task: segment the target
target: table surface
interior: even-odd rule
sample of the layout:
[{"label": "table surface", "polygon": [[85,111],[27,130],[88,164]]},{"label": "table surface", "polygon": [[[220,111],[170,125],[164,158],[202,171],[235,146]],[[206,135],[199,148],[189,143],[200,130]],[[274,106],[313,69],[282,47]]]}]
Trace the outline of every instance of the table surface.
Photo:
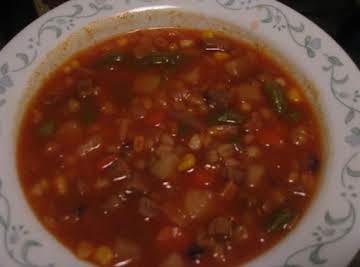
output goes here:
[{"label": "table surface", "polygon": [[[357,65],[360,67],[360,34],[358,18],[360,17],[360,0],[346,0],[340,1],[318,0],[304,0],[300,1],[296,0],[279,0],[301,13],[316,23],[334,38],[349,54]],[[39,15],[56,6],[66,1],[64,0],[34,0],[32,1],[20,1],[24,6],[20,11],[18,7],[18,1],[9,1],[6,12],[0,16],[0,22],[5,21],[7,23],[0,23],[0,48],[14,36],[19,31],[33,20]],[[360,267],[360,250],[359,252],[348,267]]]}]

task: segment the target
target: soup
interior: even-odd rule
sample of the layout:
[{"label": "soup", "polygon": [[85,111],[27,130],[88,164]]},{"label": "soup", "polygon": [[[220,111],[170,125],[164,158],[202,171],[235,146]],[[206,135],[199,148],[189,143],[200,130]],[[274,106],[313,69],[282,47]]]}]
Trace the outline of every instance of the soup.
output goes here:
[{"label": "soup", "polygon": [[304,92],[291,76],[261,50],[216,32],[171,28],[133,31],[106,41],[79,53],[68,60],[48,78],[27,107],[19,132],[18,147],[18,172],[28,201],[41,222],[51,233],[79,258],[99,266],[146,266],[175,267],[200,266],[237,266],[259,255],[273,246],[289,233],[299,221],[316,191],[319,179],[322,156],[320,130],[316,115]]}]

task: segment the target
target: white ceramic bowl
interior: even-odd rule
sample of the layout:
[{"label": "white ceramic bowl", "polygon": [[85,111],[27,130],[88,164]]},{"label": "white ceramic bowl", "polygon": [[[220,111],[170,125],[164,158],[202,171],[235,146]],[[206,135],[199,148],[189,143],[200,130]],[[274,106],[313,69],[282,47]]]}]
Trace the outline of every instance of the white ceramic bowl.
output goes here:
[{"label": "white ceramic bowl", "polygon": [[332,266],[337,267],[346,266],[360,246],[360,222],[358,218],[360,185],[360,130],[357,126],[360,121],[360,73],[354,64],[339,46],[325,33],[309,20],[282,4],[269,0],[98,0],[74,0],[54,9],[31,24],[13,39],[0,53],[0,267],[89,266],[78,260],[43,228],[36,219],[24,197],[17,177],[15,152],[18,124],[26,102],[42,81],[65,58],[76,52],[112,35],[140,28],[153,27],[176,26],[191,28],[211,28],[223,31],[227,34],[261,45],[296,74],[306,88],[315,88],[316,93],[309,89],[309,94],[319,109],[326,134],[327,156],[323,182],[317,195],[308,211],[298,226],[285,239],[272,249],[250,262],[245,266],[289,267]]}]

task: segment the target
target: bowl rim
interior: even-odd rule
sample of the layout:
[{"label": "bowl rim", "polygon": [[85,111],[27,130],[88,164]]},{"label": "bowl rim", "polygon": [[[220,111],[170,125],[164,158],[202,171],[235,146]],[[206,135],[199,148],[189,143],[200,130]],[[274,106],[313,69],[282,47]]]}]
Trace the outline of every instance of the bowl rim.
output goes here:
[{"label": "bowl rim", "polygon": [[[296,228],[283,240],[273,248],[244,265],[262,267],[264,262],[272,262],[276,266],[290,267],[299,262],[305,262],[307,266],[327,263],[333,266],[344,266],[360,247],[360,240],[354,233],[360,224],[355,213],[360,205],[357,195],[359,184],[354,181],[360,174],[356,169],[356,164],[360,163],[360,157],[357,148],[360,143],[360,129],[356,127],[358,108],[356,102],[347,99],[344,92],[350,91],[355,98],[356,94],[356,87],[360,82],[359,70],[342,49],[324,31],[304,17],[283,4],[270,0],[218,0],[214,1],[200,0],[190,0],[186,2],[178,0],[128,0],[120,3],[113,0],[92,0],[80,1],[73,0],[54,9],[32,23],[10,41],[0,53],[0,143],[5,144],[4,152],[0,154],[0,200],[5,208],[3,212],[0,206],[0,232],[4,231],[4,238],[0,242],[0,256],[7,259],[8,266],[33,266],[30,259],[31,255],[39,255],[44,258],[40,251],[46,248],[39,248],[44,243],[53,243],[55,239],[38,226],[31,211],[24,211],[22,216],[14,215],[21,221],[26,221],[41,239],[25,237],[23,224],[11,224],[10,212],[16,204],[21,212],[28,207],[19,193],[19,183],[10,181],[10,177],[16,176],[13,170],[14,164],[7,156],[14,152],[10,142],[15,125],[12,120],[16,110],[14,99],[20,99],[25,87],[20,85],[25,83],[48,51],[75,31],[94,21],[116,16],[125,11],[137,12],[149,9],[174,8],[184,11],[192,11],[226,20],[232,23],[243,23],[245,29],[252,31],[260,38],[264,38],[269,45],[283,50],[284,56],[294,62],[299,62],[301,71],[315,83],[321,94],[320,101],[328,118],[324,117],[324,124],[330,129],[337,129],[333,132],[329,132],[329,167],[324,175],[331,177],[324,184],[305,216]],[[52,28],[46,29],[55,33],[55,39],[47,34],[43,40],[49,41],[44,44],[40,31],[55,19],[63,17],[71,11],[76,16],[84,11],[95,11],[94,15],[85,15],[84,20],[72,21],[73,28],[68,30]],[[9,253],[11,245],[20,246],[23,256]],[[35,59],[24,52],[19,52],[25,47],[36,52]],[[8,240],[19,238],[13,245]],[[343,255],[336,253],[340,246]],[[340,94],[336,91],[338,86],[342,87]],[[284,260],[285,250],[289,256]],[[318,74],[322,74],[321,78],[314,78]],[[8,196],[9,191],[16,196]],[[330,88],[330,92],[325,92],[326,88]],[[60,253],[67,251],[63,247]],[[243,14],[239,20],[238,13]],[[31,253],[33,247],[37,252]],[[56,266],[51,264],[43,266]]]}]

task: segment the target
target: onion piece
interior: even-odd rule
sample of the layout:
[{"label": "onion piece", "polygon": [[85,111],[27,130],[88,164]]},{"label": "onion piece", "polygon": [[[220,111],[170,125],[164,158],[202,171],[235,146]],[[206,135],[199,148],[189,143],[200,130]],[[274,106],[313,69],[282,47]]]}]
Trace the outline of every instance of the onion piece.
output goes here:
[{"label": "onion piece", "polygon": [[213,207],[214,203],[214,199],[213,195],[210,191],[204,190],[199,190],[191,189],[186,193],[184,201],[184,205],[186,213],[193,219],[197,219],[205,216],[210,212]]}]

